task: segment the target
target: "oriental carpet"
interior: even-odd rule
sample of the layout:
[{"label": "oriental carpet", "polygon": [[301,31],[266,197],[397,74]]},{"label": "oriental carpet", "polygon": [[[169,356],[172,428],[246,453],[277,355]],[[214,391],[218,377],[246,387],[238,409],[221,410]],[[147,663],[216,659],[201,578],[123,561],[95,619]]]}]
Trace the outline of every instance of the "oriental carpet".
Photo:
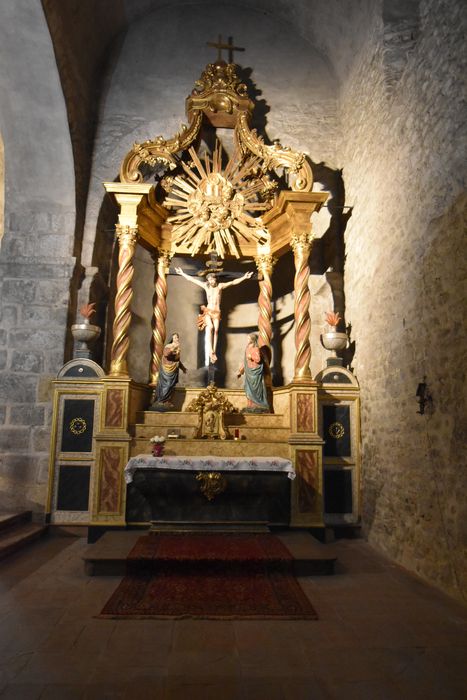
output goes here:
[{"label": "oriental carpet", "polygon": [[283,543],[272,534],[185,534],[148,535],[140,538],[127,558],[127,574],[104,607],[99,618],[151,618],[256,619],[317,619],[317,614],[292,573],[293,557]]}]

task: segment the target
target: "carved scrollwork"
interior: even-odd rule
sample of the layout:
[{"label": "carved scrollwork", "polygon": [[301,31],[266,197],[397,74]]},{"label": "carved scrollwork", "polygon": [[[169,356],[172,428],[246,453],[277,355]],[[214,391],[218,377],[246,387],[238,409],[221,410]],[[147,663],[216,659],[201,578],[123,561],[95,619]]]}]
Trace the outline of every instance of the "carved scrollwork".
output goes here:
[{"label": "carved scrollwork", "polygon": [[200,472],[195,476],[196,480],[200,482],[200,491],[210,502],[218,495],[224,492],[227,487],[227,480],[224,474],[217,472]]},{"label": "carved scrollwork", "polygon": [[193,435],[195,439],[204,438],[219,438],[223,440],[230,437],[229,431],[224,424],[224,413],[239,412],[222,392],[218,390],[214,383],[211,382],[208,387],[201,392],[196,399],[192,400],[185,410],[189,412],[198,412],[198,424]]},{"label": "carved scrollwork", "polygon": [[202,120],[202,112],[194,109],[189,126],[182,125],[181,130],[173,138],[165,140],[161,135],[152,140],[146,141],[140,144],[136,143],[123,160],[120,171],[120,182],[130,183],[143,182],[143,174],[140,169],[141,164],[145,164],[153,168],[160,164],[170,169],[174,169],[178,163],[175,155],[181,151],[186,150],[196,138],[200,129]]},{"label": "carved scrollwork", "polygon": [[244,154],[247,150],[259,157],[263,162],[266,170],[282,167],[288,172],[290,185],[293,191],[311,191],[313,184],[313,176],[311,168],[304,154],[283,146],[277,142],[273,145],[269,146],[265,144],[263,139],[257,133],[256,129],[250,129],[249,122],[249,115],[245,113],[240,113],[235,130],[235,135],[238,146]]}]

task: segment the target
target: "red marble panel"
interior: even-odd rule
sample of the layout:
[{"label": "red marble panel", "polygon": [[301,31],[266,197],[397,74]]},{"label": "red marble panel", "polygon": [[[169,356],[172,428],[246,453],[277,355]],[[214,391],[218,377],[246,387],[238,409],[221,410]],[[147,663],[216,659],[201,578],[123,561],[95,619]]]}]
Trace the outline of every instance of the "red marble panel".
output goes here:
[{"label": "red marble panel", "polygon": [[106,396],[106,406],[105,427],[123,427],[123,391],[119,389],[108,389]]},{"label": "red marble panel", "polygon": [[100,453],[100,477],[99,500],[99,512],[112,513],[118,513],[120,506],[121,472],[122,468],[121,462],[122,456],[122,449],[118,447],[103,447]]},{"label": "red marble panel", "polygon": [[313,400],[312,395],[305,393],[297,393],[297,432],[314,432]]},{"label": "red marble panel", "polygon": [[315,451],[303,450],[297,450],[296,455],[296,466],[298,493],[298,508],[300,513],[310,513],[315,511],[316,505],[316,496],[319,485],[318,466],[317,454]]}]

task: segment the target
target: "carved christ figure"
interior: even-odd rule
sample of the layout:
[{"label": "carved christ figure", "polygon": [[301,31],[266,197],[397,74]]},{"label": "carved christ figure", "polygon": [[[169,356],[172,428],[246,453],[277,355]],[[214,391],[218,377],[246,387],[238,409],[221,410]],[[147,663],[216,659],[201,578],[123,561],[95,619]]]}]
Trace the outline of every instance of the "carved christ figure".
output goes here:
[{"label": "carved christ figure", "polygon": [[199,330],[205,330],[209,341],[209,351],[211,363],[215,363],[217,359],[216,351],[221,314],[220,308],[222,292],[225,288],[239,284],[248,279],[254,274],[251,271],[246,273],[241,277],[230,282],[217,283],[217,278],[215,273],[208,273],[205,282],[186,274],[179,266],[175,270],[177,274],[181,275],[190,282],[204,289],[207,297],[207,306],[201,306],[201,313],[198,317],[197,325]]}]

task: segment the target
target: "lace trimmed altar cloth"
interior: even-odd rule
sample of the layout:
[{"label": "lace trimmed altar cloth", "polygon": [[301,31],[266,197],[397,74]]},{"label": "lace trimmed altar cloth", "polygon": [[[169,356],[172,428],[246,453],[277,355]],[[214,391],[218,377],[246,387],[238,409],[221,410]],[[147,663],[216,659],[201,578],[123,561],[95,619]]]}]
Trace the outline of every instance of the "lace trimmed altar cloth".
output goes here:
[{"label": "lace trimmed altar cloth", "polygon": [[154,457],[143,453],[130,459],[124,470],[125,483],[130,484],[133,480],[134,472],[138,469],[159,469],[201,471],[245,471],[286,472],[290,480],[295,478],[295,471],[291,461],[281,457],[229,457],[207,456],[176,456]]}]

